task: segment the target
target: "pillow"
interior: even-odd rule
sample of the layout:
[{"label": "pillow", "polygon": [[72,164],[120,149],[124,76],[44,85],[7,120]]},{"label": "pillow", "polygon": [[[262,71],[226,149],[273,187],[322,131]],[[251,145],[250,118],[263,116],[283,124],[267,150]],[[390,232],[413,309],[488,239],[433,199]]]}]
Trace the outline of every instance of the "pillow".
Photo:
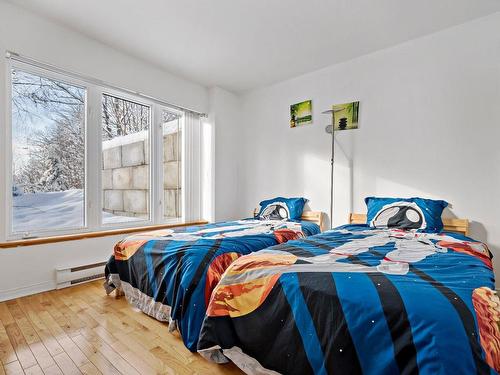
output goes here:
[{"label": "pillow", "polygon": [[444,208],[449,204],[445,201],[420,198],[387,198],[367,197],[365,200],[367,207],[367,223],[370,227],[379,228],[413,229],[425,232],[439,232],[443,229],[443,225],[441,217]]},{"label": "pillow", "polygon": [[260,202],[260,211],[258,215],[258,219],[265,219],[278,220],[289,219],[294,220],[298,219],[302,216],[303,208],[308,199],[302,198],[289,198],[278,197],[271,199]]}]

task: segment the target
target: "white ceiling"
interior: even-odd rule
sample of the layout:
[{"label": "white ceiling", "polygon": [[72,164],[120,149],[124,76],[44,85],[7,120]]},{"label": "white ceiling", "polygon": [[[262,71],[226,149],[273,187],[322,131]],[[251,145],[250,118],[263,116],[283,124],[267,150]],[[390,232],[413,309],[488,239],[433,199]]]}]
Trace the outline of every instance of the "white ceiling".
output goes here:
[{"label": "white ceiling", "polygon": [[492,13],[500,10],[500,0],[175,0],[10,0],[10,2],[23,6],[113,47],[143,59],[173,73],[209,86],[216,85],[237,92],[257,88],[384,48]]}]

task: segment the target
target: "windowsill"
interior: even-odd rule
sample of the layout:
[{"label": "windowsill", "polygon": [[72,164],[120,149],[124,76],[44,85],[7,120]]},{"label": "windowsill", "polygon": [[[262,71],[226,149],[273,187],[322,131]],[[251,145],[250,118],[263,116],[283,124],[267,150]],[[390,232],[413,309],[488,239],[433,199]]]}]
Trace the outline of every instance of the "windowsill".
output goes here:
[{"label": "windowsill", "polygon": [[45,244],[85,239],[132,233],[148,231],[152,230],[173,228],[207,224],[207,221],[196,221],[190,222],[169,224],[151,225],[139,227],[134,227],[115,229],[105,230],[90,232],[74,234],[35,238],[31,239],[9,241],[0,243],[0,249],[5,248],[10,248],[24,246],[28,246]]}]

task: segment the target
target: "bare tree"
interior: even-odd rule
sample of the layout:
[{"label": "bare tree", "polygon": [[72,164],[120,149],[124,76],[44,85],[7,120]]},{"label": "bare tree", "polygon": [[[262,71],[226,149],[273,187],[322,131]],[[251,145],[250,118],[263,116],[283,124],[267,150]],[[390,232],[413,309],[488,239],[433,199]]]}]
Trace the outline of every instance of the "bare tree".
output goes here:
[{"label": "bare tree", "polygon": [[67,117],[73,113],[72,108],[77,107],[82,108],[85,103],[85,90],[79,87],[36,75],[17,70],[12,71],[12,108],[19,121],[29,124],[28,120],[39,116],[41,110],[56,121],[60,116]]},{"label": "bare tree", "polygon": [[149,107],[136,103],[109,95],[104,94],[102,102],[103,108],[103,139],[112,139],[116,137],[134,133],[147,129],[149,122]]},{"label": "bare tree", "polygon": [[[12,106],[15,125],[24,134],[29,134],[28,140],[29,156],[23,167],[15,171],[14,182],[22,186],[26,192],[59,191],[70,189],[82,189],[84,185],[84,160],[85,150],[84,131],[86,90],[79,86],[17,70],[12,71]],[[148,128],[150,112],[148,107],[143,105],[108,95],[102,95],[102,137],[106,140],[144,130]],[[48,120],[51,122],[51,126],[44,126],[37,129],[37,125]]]}]

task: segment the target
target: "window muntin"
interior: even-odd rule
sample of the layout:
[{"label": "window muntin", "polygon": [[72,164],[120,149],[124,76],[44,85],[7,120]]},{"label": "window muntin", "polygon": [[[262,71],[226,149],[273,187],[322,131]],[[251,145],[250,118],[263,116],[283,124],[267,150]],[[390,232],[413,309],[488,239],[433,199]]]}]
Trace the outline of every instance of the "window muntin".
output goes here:
[{"label": "window muntin", "polygon": [[11,232],[29,236],[34,232],[43,232],[55,229],[72,229],[85,227],[85,134],[86,112],[86,88],[37,73],[33,73],[14,67],[11,71],[11,138],[12,142],[11,165]]},{"label": "window muntin", "polygon": [[102,224],[112,224],[150,220],[150,135],[151,107],[113,95],[103,94],[102,100]]}]

